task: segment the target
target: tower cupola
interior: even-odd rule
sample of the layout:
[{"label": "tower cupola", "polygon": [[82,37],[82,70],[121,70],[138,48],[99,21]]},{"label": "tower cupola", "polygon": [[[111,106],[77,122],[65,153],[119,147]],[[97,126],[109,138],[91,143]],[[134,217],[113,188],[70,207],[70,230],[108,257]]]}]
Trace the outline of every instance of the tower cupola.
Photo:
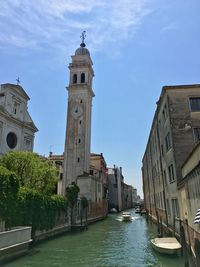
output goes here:
[{"label": "tower cupola", "polygon": [[89,51],[86,47],[86,45],[84,41],[85,41],[86,35],[86,31],[83,31],[80,37],[82,40],[82,41],[79,48],[75,51],[75,55],[90,55]]}]

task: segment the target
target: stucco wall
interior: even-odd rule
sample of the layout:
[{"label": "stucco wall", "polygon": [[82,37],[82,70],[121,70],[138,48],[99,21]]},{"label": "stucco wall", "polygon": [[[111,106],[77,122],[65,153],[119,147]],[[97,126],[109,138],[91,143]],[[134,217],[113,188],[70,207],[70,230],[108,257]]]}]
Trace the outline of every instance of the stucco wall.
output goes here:
[{"label": "stucco wall", "polygon": [[15,245],[19,244],[23,242],[26,242],[31,240],[31,227],[21,227],[8,231],[0,232],[0,249]]}]

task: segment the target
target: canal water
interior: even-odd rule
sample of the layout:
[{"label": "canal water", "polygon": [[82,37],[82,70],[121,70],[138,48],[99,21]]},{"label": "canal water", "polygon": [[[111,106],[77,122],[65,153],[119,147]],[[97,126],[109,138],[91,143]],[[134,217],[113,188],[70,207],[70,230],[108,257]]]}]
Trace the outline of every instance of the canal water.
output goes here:
[{"label": "canal water", "polygon": [[28,255],[6,264],[5,267],[146,267],[150,266],[157,267],[184,267],[183,257],[179,256],[167,256],[159,254],[152,250],[150,243],[150,239],[156,236],[156,229],[155,225],[147,223],[144,217],[134,213],[134,210],[130,210],[133,216],[133,222],[122,222],[120,219],[120,214],[109,215],[108,218],[102,221],[89,225],[88,230],[82,231],[77,231],[72,233],[68,233],[63,236],[40,243],[30,251]]}]

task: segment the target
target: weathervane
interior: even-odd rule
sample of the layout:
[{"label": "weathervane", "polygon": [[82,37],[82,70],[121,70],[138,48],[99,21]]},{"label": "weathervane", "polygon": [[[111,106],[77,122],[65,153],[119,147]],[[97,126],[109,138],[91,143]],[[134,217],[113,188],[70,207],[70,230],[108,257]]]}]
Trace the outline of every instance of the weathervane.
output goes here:
[{"label": "weathervane", "polygon": [[19,85],[21,83],[19,77],[15,80],[17,81],[17,85]]},{"label": "weathervane", "polygon": [[82,39],[82,43],[80,45],[81,47],[85,47],[86,46],[84,42],[86,37],[86,31],[83,31],[80,37]]}]

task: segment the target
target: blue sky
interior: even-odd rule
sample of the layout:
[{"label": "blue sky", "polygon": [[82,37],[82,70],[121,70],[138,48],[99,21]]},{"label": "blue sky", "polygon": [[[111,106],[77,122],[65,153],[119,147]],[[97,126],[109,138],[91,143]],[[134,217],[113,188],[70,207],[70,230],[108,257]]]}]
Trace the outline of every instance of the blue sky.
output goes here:
[{"label": "blue sky", "polygon": [[68,84],[69,73],[68,65],[71,61],[71,57],[80,43],[80,35],[83,30],[87,31],[86,45],[90,51],[94,66],[95,75],[93,87],[96,96],[93,101],[92,128],[92,152],[103,153],[108,166],[122,166],[125,182],[136,187],[142,195],[141,161],[145,150],[153,116],[162,86],[166,85],[189,84],[200,83],[200,0],[109,0],[33,0],[0,0],[0,83],[16,83],[16,78],[20,76],[21,84],[31,98],[29,102],[29,111],[40,132],[36,133],[34,151],[43,155],[48,155],[50,149],[56,154],[63,153],[65,137],[67,102],[67,92],[65,88]]}]

